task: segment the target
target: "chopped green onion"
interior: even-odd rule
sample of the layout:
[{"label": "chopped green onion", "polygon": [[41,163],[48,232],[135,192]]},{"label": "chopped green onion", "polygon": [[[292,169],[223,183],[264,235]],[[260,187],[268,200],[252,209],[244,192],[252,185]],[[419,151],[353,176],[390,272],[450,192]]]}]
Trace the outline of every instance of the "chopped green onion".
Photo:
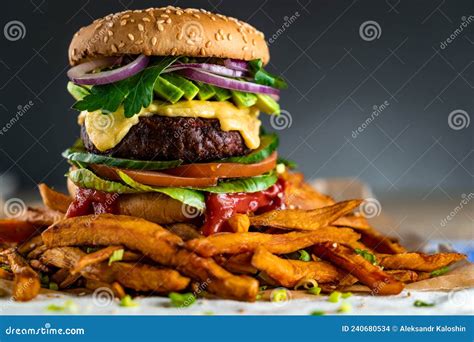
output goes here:
[{"label": "chopped green onion", "polygon": [[120,250],[115,250],[109,258],[109,260],[108,265],[110,266],[113,262],[120,261],[123,259],[124,249],[118,249]]},{"label": "chopped green onion", "polygon": [[377,263],[376,256],[368,251],[357,248],[354,249],[354,250],[356,254],[360,255],[366,260],[370,262],[371,264],[376,265],[377,265]]},{"label": "chopped green onion", "polygon": [[48,285],[50,281],[49,280],[49,276],[42,273],[40,273],[40,282],[41,284],[46,286],[47,285]]},{"label": "chopped green onion", "polygon": [[75,302],[71,300],[66,300],[62,306],[61,305],[53,304],[48,305],[46,309],[49,311],[62,312],[76,313],[78,312],[78,308]]},{"label": "chopped green onion", "polygon": [[207,311],[203,312],[203,315],[214,315],[214,312],[212,311]]},{"label": "chopped green onion", "polygon": [[261,286],[259,287],[259,291],[265,291],[266,290],[268,286],[266,285]]},{"label": "chopped green onion", "polygon": [[272,291],[271,296],[271,301],[274,302],[283,302],[288,300],[288,293],[286,289],[282,288],[280,289],[276,289]]},{"label": "chopped green onion", "polygon": [[196,299],[196,298],[193,293],[186,293],[182,294],[174,292],[172,292],[167,296],[169,297],[171,301],[171,305],[174,307],[182,308],[184,307],[188,307],[195,303]]},{"label": "chopped green onion", "polygon": [[341,297],[344,299],[348,298],[352,296],[352,293],[350,292],[344,292],[346,293],[342,293]]},{"label": "chopped green onion", "polygon": [[130,295],[125,295],[121,300],[119,305],[123,307],[134,307],[138,306],[138,303],[134,301]]},{"label": "chopped green onion", "polygon": [[53,282],[50,282],[49,285],[49,289],[51,290],[58,291],[59,288],[57,283]]},{"label": "chopped green onion", "polygon": [[86,247],[85,250],[86,248],[86,252],[87,254],[95,252],[99,250],[101,248],[97,247]]},{"label": "chopped green onion", "polygon": [[435,277],[443,275],[449,271],[447,270],[449,270],[447,266],[446,266],[444,267],[443,267],[433,271],[430,273],[431,277]]},{"label": "chopped green onion", "polygon": [[308,293],[315,295],[319,295],[320,294],[322,289],[320,287],[316,286],[311,288],[307,289]]},{"label": "chopped green onion", "polygon": [[321,310],[314,310],[316,311],[312,311],[310,314],[310,315],[315,316],[320,316],[325,315],[325,312]]},{"label": "chopped green onion", "polygon": [[337,291],[333,291],[329,296],[328,301],[332,303],[338,303],[342,295],[341,292]]},{"label": "chopped green onion", "polygon": [[304,261],[306,262],[311,261],[311,257],[309,253],[305,250],[300,250],[298,251],[299,255],[299,260]]},{"label": "chopped green onion", "polygon": [[343,302],[338,310],[339,313],[348,313],[352,311],[352,306],[351,304],[347,302]]},{"label": "chopped green onion", "polygon": [[9,265],[1,265],[0,268],[6,271],[11,272],[11,269]]},{"label": "chopped green onion", "polygon": [[416,307],[431,307],[435,306],[435,303],[428,303],[421,300],[416,300],[413,305]]}]

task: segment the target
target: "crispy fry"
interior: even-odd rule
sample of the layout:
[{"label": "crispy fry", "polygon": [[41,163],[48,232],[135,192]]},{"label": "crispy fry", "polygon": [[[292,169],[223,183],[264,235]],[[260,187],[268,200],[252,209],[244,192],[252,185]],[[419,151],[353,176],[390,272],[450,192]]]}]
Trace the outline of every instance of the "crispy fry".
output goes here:
[{"label": "crispy fry", "polygon": [[258,283],[255,279],[245,276],[236,276],[223,269],[214,260],[200,257],[191,252],[180,248],[183,242],[179,237],[158,225],[138,218],[106,214],[97,216],[84,216],[67,219],[55,224],[42,233],[44,244],[51,247],[78,245],[123,245],[129,249],[139,251],[154,261],[166,266],[171,266],[191,278],[207,283],[209,291],[213,292],[224,298],[228,298],[251,301],[255,300],[258,290]]},{"label": "crispy fry", "polygon": [[18,253],[12,249],[7,250],[1,253],[7,255],[7,256],[10,267],[14,275],[13,294],[13,299],[17,301],[28,301],[34,298],[38,295],[41,286],[40,279],[38,275]]},{"label": "crispy fry", "polygon": [[371,227],[367,220],[364,216],[353,214],[348,214],[346,215],[341,217],[332,223],[332,225],[337,226],[348,227],[359,230],[364,230],[371,229]]},{"label": "crispy fry", "polygon": [[4,279],[9,280],[13,279],[13,274],[9,272],[8,271],[1,268],[0,269],[0,279]]},{"label": "crispy fry", "polygon": [[396,279],[404,283],[409,283],[418,281],[418,273],[414,271],[408,270],[386,270],[385,272],[391,275]]},{"label": "crispy fry", "polygon": [[298,284],[302,279],[313,279],[322,283],[333,282],[342,278],[343,274],[332,265],[324,261],[311,261],[307,262],[298,260],[283,259],[269,252],[265,248],[259,247],[255,252],[252,259],[252,265],[259,270],[265,272],[282,286],[291,288]]},{"label": "crispy fry", "polygon": [[240,232],[248,232],[250,225],[250,220],[247,214],[239,214],[237,213],[232,216],[227,222],[233,232],[237,233]]},{"label": "crispy fry", "polygon": [[72,203],[72,198],[69,196],[62,193],[56,191],[52,189],[45,184],[41,182],[38,186],[41,197],[45,206],[55,211],[58,211],[62,213],[66,213],[70,204]]},{"label": "crispy fry", "polygon": [[41,235],[37,235],[22,243],[18,248],[18,252],[23,255],[25,255],[32,251],[34,249],[44,244],[42,240]]},{"label": "crispy fry", "polygon": [[426,272],[431,272],[466,258],[465,254],[453,253],[441,253],[430,255],[419,253],[401,253],[403,254],[385,255],[376,255],[380,265],[387,269],[402,269]]},{"label": "crispy fry", "polygon": [[258,271],[251,263],[252,258],[253,254],[251,253],[244,253],[240,254],[232,255],[228,258],[221,256],[216,256],[216,261],[223,267],[227,270],[233,273],[253,275],[257,273]]},{"label": "crispy fry", "polygon": [[263,247],[273,254],[287,254],[310,246],[318,242],[331,241],[344,242],[351,241],[355,241],[361,236],[349,228],[324,227],[313,231],[297,232],[293,232],[282,234],[270,234],[254,232],[240,233],[221,233],[210,236],[206,238],[191,240],[186,243],[186,247],[204,257],[209,257],[220,254],[236,254],[255,251],[259,247]]},{"label": "crispy fry", "polygon": [[384,236],[373,229],[369,229],[360,231],[362,244],[363,243],[371,249],[379,253],[390,254],[394,254],[405,253],[406,249],[399,244],[399,243],[388,237]]},{"label": "crispy fry", "polygon": [[286,229],[309,230],[315,230],[329,225],[340,217],[350,212],[358,206],[362,202],[359,200],[353,200],[349,201],[345,201],[329,206],[312,210],[291,209],[285,210],[273,210],[260,215],[254,216],[250,218],[251,224],[257,226],[265,226]]},{"label": "crispy fry", "polygon": [[285,202],[288,207],[294,209],[311,210],[332,205],[336,202],[328,196],[322,194],[317,191],[310,185],[304,181],[304,177],[302,173],[287,173],[283,176],[287,182],[287,185],[285,189]]},{"label": "crispy fry", "polygon": [[404,285],[393,277],[385,272],[379,267],[372,264],[361,256],[357,254],[351,249],[342,245],[337,243],[326,242],[324,243],[316,244],[313,248],[314,253],[319,257],[332,262],[356,277],[361,282],[371,288],[372,294],[379,295],[391,295],[400,293],[403,289]]},{"label": "crispy fry", "polygon": [[114,293],[117,297],[121,299],[122,298],[126,296],[126,293],[124,289],[121,284],[117,282],[113,282],[111,285],[112,289],[113,289]]},{"label": "crispy fry", "polygon": [[203,237],[199,232],[197,227],[191,224],[185,223],[175,223],[177,224],[172,224],[165,227],[173,233],[177,235],[184,241],[186,241],[197,238],[201,238]]},{"label": "crispy fry", "polygon": [[109,246],[107,247],[81,257],[75,265],[69,272],[73,275],[79,273],[85,268],[90,265],[94,264],[99,263],[110,258],[110,257],[114,252],[124,248],[121,246]]}]

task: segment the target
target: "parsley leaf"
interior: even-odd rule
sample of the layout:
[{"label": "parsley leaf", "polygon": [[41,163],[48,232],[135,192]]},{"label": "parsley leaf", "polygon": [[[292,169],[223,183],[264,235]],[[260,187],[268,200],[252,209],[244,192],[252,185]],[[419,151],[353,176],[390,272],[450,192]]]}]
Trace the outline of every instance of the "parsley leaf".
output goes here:
[{"label": "parsley leaf", "polygon": [[73,108],[81,111],[85,110],[90,111],[101,110],[106,113],[109,112],[115,112],[122,103],[124,106],[124,115],[128,118],[138,113],[144,107],[148,107],[152,101],[153,97],[153,88],[156,80],[163,70],[176,61],[178,57],[165,57],[153,65],[148,67],[137,74],[133,76],[120,81],[104,85],[93,86],[90,91],[90,94],[74,104]]}]

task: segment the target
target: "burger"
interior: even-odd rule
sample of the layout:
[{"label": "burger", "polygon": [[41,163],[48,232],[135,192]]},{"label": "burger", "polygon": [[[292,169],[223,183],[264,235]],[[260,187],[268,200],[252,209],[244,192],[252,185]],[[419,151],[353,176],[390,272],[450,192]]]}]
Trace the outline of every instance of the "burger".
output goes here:
[{"label": "burger", "polygon": [[259,113],[276,116],[280,114],[279,93],[287,85],[283,79],[268,72],[264,68],[270,59],[268,47],[263,34],[250,25],[234,18],[197,9],[169,7],[116,13],[97,20],[79,30],[74,36],[69,48],[69,61],[72,67],[68,72],[69,81],[67,89],[77,102],[72,107],[79,111],[80,139],[62,154],[72,166],[67,174],[69,192],[74,199],[67,211],[66,217],[106,213],[136,216],[160,224],[187,222],[198,223],[204,235],[231,230],[227,222],[233,215],[241,213],[258,213],[285,207],[285,161],[277,156],[278,136],[263,131]]}]

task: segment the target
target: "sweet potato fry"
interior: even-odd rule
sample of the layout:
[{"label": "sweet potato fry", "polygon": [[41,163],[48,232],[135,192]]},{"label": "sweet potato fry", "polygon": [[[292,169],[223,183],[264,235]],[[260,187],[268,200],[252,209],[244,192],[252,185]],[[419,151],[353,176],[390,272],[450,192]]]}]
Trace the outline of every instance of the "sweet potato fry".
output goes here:
[{"label": "sweet potato fry", "polygon": [[17,301],[28,301],[34,298],[38,295],[41,286],[40,279],[38,275],[18,253],[12,249],[2,252],[2,253],[7,255],[9,265],[14,275],[13,294],[13,299]]},{"label": "sweet potato fry", "polygon": [[406,249],[399,244],[399,243],[388,237],[384,236],[373,229],[368,229],[360,231],[361,237],[361,242],[367,246],[371,249],[379,253],[390,254],[394,254],[405,253]]},{"label": "sweet potato fry", "polygon": [[385,272],[391,275],[396,279],[404,283],[410,283],[429,278],[429,273],[423,272],[417,272],[409,270],[385,270]]},{"label": "sweet potato fry", "polygon": [[401,253],[403,254],[385,255],[376,255],[380,265],[386,269],[390,269],[394,270],[401,269],[426,272],[431,272],[466,258],[465,254],[453,253],[441,253],[430,255],[419,253]]},{"label": "sweet potato fry", "polygon": [[350,201],[345,201],[329,206],[312,210],[291,209],[285,210],[273,210],[260,215],[254,216],[250,218],[251,224],[255,226],[262,226],[279,228],[284,229],[313,230],[321,228],[329,225],[340,217],[350,212],[358,206],[362,202],[359,200],[352,200]]},{"label": "sweet potato fry", "polygon": [[304,177],[302,173],[287,173],[283,175],[287,183],[285,190],[285,203],[289,208],[294,209],[311,210],[332,205],[336,202],[328,196],[322,194],[317,191],[310,185],[304,181]]},{"label": "sweet potato fry", "polygon": [[13,279],[13,274],[4,269],[0,268],[0,279],[4,279],[9,280]]},{"label": "sweet potato fry", "polygon": [[18,252],[23,255],[25,255],[32,251],[34,249],[44,244],[42,240],[41,235],[37,235],[22,243],[18,248]]},{"label": "sweet potato fry", "polygon": [[324,243],[316,244],[313,248],[313,252],[319,257],[325,260],[331,261],[333,263],[344,269],[357,278],[361,282],[369,287],[374,295],[391,295],[400,293],[404,287],[403,283],[397,280],[392,276],[383,271],[381,268],[372,264],[361,256],[357,254],[351,249],[342,245],[337,243],[326,242]]},{"label": "sweet potato fry", "polygon": [[263,247],[271,253],[278,254],[287,254],[310,246],[318,242],[331,241],[344,242],[351,241],[355,241],[361,236],[349,228],[324,227],[313,231],[297,232],[293,232],[282,234],[270,234],[254,232],[240,233],[220,233],[201,239],[197,239],[191,240],[186,243],[186,247],[204,257],[209,257],[221,254],[236,254],[255,251],[259,247]]},{"label": "sweet potato fry", "polygon": [[359,230],[364,230],[371,229],[371,227],[367,220],[364,216],[352,214],[348,214],[339,218],[331,224],[334,226],[348,227]]},{"label": "sweet potato fry", "polygon": [[121,246],[109,246],[99,250],[95,252],[84,255],[79,260],[75,265],[70,271],[72,275],[82,272],[80,271],[90,265],[94,264],[99,263],[110,258],[110,257],[114,252],[124,248]]},{"label": "sweet potato fry", "polygon": [[0,243],[20,243],[25,241],[31,238],[37,231],[34,225],[30,223],[21,220],[9,219],[0,219]]},{"label": "sweet potato fry", "polygon": [[225,298],[251,301],[255,300],[258,292],[258,280],[245,276],[235,276],[218,265],[214,260],[202,257],[179,247],[184,243],[179,237],[158,225],[142,219],[131,217],[105,214],[97,216],[84,216],[67,219],[57,223],[47,229],[42,235],[44,243],[49,247],[53,247],[77,245],[101,246],[114,245],[122,245],[132,250],[139,251],[154,261],[166,266],[171,266],[187,276],[207,284],[207,290]]},{"label": "sweet potato fry", "polygon": [[241,232],[248,232],[250,225],[250,220],[247,214],[234,214],[227,222],[232,231],[236,233]]},{"label": "sweet potato fry", "polygon": [[177,223],[175,224],[168,225],[164,228],[166,228],[174,234],[178,235],[183,241],[187,241],[192,239],[199,238],[203,237],[199,232],[197,227],[191,224],[187,223]]},{"label": "sweet potato fry", "polygon": [[62,193],[56,191],[50,188],[46,184],[42,183],[38,185],[38,186],[41,197],[45,206],[53,210],[58,211],[62,213],[66,213],[70,204],[72,203],[72,198],[69,196]]},{"label": "sweet potato fry", "polygon": [[253,254],[251,253],[243,253],[241,254],[236,254],[231,256],[227,258],[223,256],[216,256],[216,261],[223,267],[227,270],[233,273],[242,274],[255,275],[258,271],[251,263],[252,258]]},{"label": "sweet potato fry", "polygon": [[320,283],[334,282],[342,278],[343,274],[337,270],[337,268],[330,264],[324,261],[311,261],[307,262],[298,260],[283,259],[269,252],[265,248],[259,247],[255,252],[252,259],[252,265],[259,270],[265,272],[281,286],[292,288],[302,280],[305,279],[313,279]]}]

